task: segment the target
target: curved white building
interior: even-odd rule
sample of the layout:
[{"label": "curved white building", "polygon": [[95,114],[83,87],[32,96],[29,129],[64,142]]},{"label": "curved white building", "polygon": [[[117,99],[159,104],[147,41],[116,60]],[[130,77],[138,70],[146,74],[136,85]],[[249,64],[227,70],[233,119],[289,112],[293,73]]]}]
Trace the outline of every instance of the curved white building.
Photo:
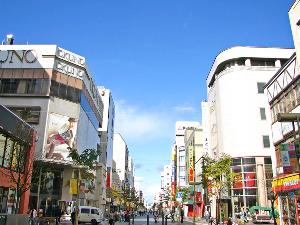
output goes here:
[{"label": "curved white building", "polygon": [[267,195],[268,188],[271,187],[272,171],[270,156],[274,153],[274,148],[271,144],[272,133],[270,125],[271,121],[267,97],[264,93],[264,86],[293,53],[293,49],[251,47],[233,47],[222,52],[217,56],[214,62],[207,78],[208,97],[208,128],[209,150],[212,155],[218,156],[222,153],[227,153],[233,157],[233,171],[240,174],[240,179],[234,186],[232,192],[233,198],[231,198],[233,204],[228,201],[228,211],[234,210],[236,213],[242,208],[247,208],[253,205],[259,205],[264,206],[268,204]]}]

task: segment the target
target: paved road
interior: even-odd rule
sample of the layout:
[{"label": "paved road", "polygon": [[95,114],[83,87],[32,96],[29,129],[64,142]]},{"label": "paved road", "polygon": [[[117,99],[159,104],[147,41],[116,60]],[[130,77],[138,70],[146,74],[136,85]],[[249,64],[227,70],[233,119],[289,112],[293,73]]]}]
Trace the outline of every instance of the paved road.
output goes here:
[{"label": "paved road", "polygon": [[[130,225],[146,225],[147,225],[147,217],[145,216],[142,217],[138,216],[134,218],[134,224],[132,223],[132,219],[131,218]],[[173,223],[169,220],[167,221],[167,225],[192,225],[192,219],[188,218],[184,220],[184,223],[177,222],[173,222]],[[161,217],[159,218],[158,223],[155,223],[152,215],[150,215],[149,218],[149,225],[162,225],[162,221]],[[196,221],[196,225],[208,225],[208,224],[204,219],[200,219],[200,221]],[[115,225],[129,225],[129,223],[130,222],[115,222]],[[109,225],[108,222],[109,221],[104,221],[100,224],[105,225]],[[244,225],[253,225],[253,223],[251,222],[249,222]],[[63,223],[65,224],[60,224],[63,225],[71,225],[71,223]],[[90,225],[90,223],[86,223],[85,225]],[[258,225],[260,224],[255,224]]]}]

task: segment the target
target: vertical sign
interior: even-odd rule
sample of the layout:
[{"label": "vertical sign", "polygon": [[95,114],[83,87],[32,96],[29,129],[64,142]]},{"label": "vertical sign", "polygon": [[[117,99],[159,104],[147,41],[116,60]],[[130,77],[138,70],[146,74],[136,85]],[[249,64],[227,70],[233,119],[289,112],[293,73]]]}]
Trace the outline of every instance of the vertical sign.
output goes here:
[{"label": "vertical sign", "polygon": [[189,177],[188,175],[189,179],[189,182],[192,183],[194,182],[194,146],[188,146],[189,162]]}]

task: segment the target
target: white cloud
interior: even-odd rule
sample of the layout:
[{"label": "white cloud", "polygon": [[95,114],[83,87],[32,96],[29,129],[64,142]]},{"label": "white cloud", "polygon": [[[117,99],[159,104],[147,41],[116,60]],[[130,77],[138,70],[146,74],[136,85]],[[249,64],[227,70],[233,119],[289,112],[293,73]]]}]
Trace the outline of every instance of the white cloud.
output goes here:
[{"label": "white cloud", "polygon": [[167,137],[169,138],[172,137],[175,124],[173,117],[168,115],[163,111],[159,110],[145,110],[137,106],[130,105],[123,101],[116,101],[116,114],[115,131],[124,135],[126,140],[127,139],[130,141],[137,141],[156,138]]},{"label": "white cloud", "polygon": [[185,105],[179,105],[181,106],[176,106],[175,105],[174,110],[178,112],[188,113],[192,113],[196,111],[194,107]]}]

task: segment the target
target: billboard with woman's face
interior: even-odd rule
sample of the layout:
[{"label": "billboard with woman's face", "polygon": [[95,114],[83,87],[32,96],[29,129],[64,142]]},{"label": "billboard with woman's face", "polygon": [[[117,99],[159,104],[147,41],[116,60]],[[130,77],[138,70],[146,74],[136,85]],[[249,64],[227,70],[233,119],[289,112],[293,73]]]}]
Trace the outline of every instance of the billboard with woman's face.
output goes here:
[{"label": "billboard with woman's face", "polygon": [[66,116],[53,113],[49,113],[49,120],[47,137],[45,147],[46,158],[50,159],[61,160],[72,160],[67,156],[69,156],[70,148],[76,148],[75,144],[77,127],[78,119]]}]

